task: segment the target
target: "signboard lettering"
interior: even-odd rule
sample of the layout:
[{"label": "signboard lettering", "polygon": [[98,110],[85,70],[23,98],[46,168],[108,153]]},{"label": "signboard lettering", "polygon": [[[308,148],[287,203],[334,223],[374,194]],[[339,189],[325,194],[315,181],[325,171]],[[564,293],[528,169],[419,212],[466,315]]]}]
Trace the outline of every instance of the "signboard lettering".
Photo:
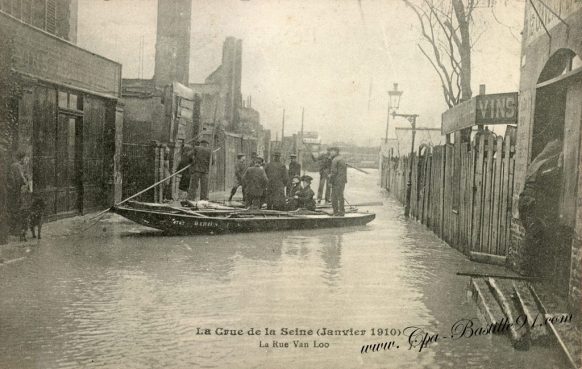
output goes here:
[{"label": "signboard lettering", "polygon": [[477,106],[475,124],[510,124],[517,123],[517,93],[508,93],[504,94],[482,95],[476,96]]},{"label": "signboard lettering", "polygon": [[518,110],[518,94],[516,93],[507,93],[483,95],[479,95],[448,110],[442,114],[442,123],[441,130],[442,134],[448,134],[477,125],[512,124],[517,124]]},{"label": "signboard lettering", "polygon": [[[541,0],[533,0],[530,2],[526,0],[525,23],[523,36],[527,45],[545,34],[544,24],[549,31],[558,24],[560,23],[560,19],[555,15],[559,15],[563,20],[576,11],[582,8],[582,1],[578,0],[543,0],[543,4]],[[533,7],[535,5],[535,11]]]}]

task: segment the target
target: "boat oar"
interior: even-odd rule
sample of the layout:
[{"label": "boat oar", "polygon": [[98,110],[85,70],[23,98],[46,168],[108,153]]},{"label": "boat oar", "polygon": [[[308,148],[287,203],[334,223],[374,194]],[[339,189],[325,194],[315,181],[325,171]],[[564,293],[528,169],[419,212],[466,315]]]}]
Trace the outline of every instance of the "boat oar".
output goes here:
[{"label": "boat oar", "polygon": [[116,204],[115,204],[111,207],[99,213],[90,219],[89,220],[89,221],[95,219],[108,212],[114,207],[119,206],[136,197],[148,191],[175,176],[179,174],[189,168],[193,164],[190,164],[179,170],[167,177],[155,183],[148,187],[129,197]]},{"label": "boat oar", "polygon": [[[361,207],[378,206],[382,206],[384,205],[383,202],[378,201],[374,202],[366,202],[350,204],[344,199],[348,206]],[[325,205],[318,205],[317,208],[329,208],[332,206],[328,204]]]}]

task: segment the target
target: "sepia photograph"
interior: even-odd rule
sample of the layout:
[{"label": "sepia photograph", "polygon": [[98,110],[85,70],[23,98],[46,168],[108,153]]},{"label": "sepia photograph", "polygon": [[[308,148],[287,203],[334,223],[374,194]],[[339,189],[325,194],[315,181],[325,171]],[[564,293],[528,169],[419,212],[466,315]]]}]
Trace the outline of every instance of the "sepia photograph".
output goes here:
[{"label": "sepia photograph", "polygon": [[256,369],[582,369],[582,0],[0,0],[0,369]]}]

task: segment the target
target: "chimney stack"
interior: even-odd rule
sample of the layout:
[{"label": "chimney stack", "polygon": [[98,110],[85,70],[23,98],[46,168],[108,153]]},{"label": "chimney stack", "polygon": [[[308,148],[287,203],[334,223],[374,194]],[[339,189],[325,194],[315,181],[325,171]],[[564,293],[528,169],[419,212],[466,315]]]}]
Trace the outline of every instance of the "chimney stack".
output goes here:
[{"label": "chimney stack", "polygon": [[157,29],[155,68],[154,79],[156,87],[162,88],[167,85],[176,81],[188,86],[189,78],[190,38],[192,0],[158,0]]}]

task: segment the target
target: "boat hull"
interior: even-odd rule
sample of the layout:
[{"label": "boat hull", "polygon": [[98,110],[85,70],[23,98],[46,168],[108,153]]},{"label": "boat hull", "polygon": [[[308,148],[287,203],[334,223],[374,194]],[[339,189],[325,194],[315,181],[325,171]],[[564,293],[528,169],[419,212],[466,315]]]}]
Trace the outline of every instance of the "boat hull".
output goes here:
[{"label": "boat hull", "polygon": [[375,213],[349,213],[342,217],[325,215],[289,216],[236,218],[214,217],[200,217],[191,215],[158,211],[150,211],[128,207],[113,207],[111,211],[139,224],[173,234],[210,234],[288,230],[299,229],[310,229],[355,226],[365,225],[375,219]]}]

